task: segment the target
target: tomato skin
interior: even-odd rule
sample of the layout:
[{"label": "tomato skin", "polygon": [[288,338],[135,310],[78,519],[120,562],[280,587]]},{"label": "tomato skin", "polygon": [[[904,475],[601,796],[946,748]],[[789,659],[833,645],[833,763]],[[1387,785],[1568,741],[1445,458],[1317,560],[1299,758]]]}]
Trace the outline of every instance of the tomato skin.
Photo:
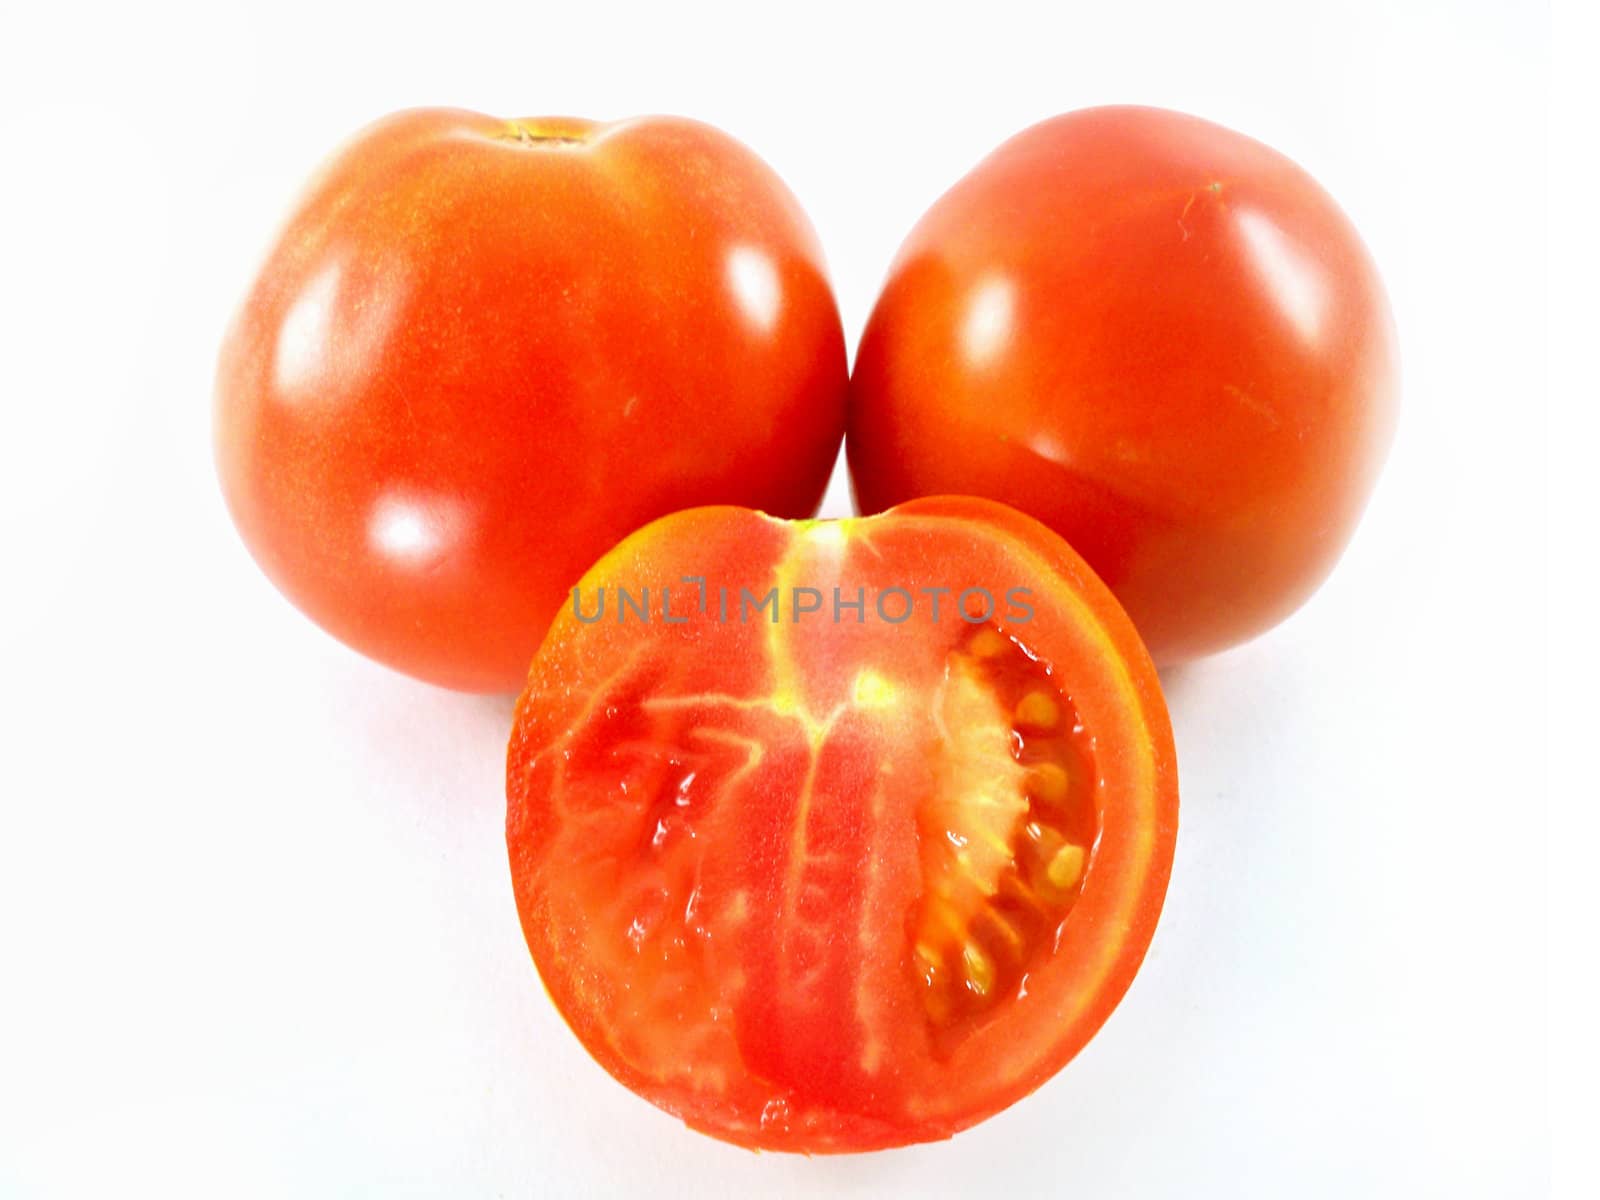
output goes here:
[{"label": "tomato skin", "polygon": [[363,131],[322,169],[281,232],[224,341],[216,384],[216,454],[223,491],[242,537],[268,576],[311,618],[361,652],[425,680],[469,691],[515,691],[544,627],[580,573],[627,532],[671,510],[714,502],[742,503],[790,517],[815,512],[842,436],[847,379],[843,334],[815,235],[792,195],[757,156],[713,128],[678,118],[642,118],[605,125],[565,117],[511,121],[447,109],[398,112]]},{"label": "tomato skin", "polygon": [[[874,519],[797,524],[726,506],[676,513],[634,533],[579,583],[580,604],[592,616],[598,588],[670,589],[681,624],[579,620],[571,605],[558,614],[533,662],[507,753],[507,842],[522,927],[547,991],[586,1049],[622,1083],[704,1133],[753,1148],[822,1153],[861,1151],[947,1137],[1002,1109],[1048,1080],[1094,1035],[1129,986],[1154,931],[1170,869],[1177,818],[1177,776],[1170,728],[1156,673],[1126,614],[1073,550],[1037,521],[988,500],[949,496],[915,501]],[[1012,992],[945,1046],[930,1034],[909,969],[908,914],[929,891],[919,824],[943,736],[918,707],[948,673],[947,647],[972,629],[960,620],[812,624],[718,619],[717,587],[868,587],[975,582],[1030,585],[1036,614],[1024,633],[1032,655],[1068,689],[1096,750],[1091,795],[1099,826],[1081,895]],[[708,582],[708,604],[700,610],[685,575]]]},{"label": "tomato skin", "polygon": [[1031,127],[1002,145],[932,206],[904,243],[865,330],[854,373],[847,447],[856,497],[863,511],[878,511],[915,496],[952,492],[987,496],[1019,507],[1060,532],[1112,587],[1160,665],[1182,661],[1238,644],[1272,627],[1303,603],[1330,572],[1354,530],[1392,439],[1397,407],[1397,354],[1390,311],[1379,277],[1353,226],[1319,185],[1288,159],[1258,142],[1198,118],[1156,109],[1112,106],[1069,113]]}]

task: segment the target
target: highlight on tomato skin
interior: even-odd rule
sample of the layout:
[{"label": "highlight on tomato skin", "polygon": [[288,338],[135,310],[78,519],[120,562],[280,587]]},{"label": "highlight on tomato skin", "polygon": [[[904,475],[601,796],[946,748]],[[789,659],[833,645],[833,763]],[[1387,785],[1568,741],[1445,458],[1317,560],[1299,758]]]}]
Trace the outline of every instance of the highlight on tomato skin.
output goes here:
[{"label": "highlight on tomato skin", "polygon": [[1079,110],[1042,121],[1007,140],[934,202],[905,239],[871,313],[856,356],[846,445],[857,503],[871,513],[923,494],[966,493],[1010,503],[1050,525],[1078,550],[1120,599],[1160,666],[1214,653],[1259,635],[1299,609],[1330,573],[1353,534],[1388,452],[1397,420],[1399,373],[1395,328],[1382,280],[1354,225],[1322,186],[1286,156],[1243,134],[1183,113],[1129,105]]},{"label": "highlight on tomato skin", "polygon": [[876,518],[788,522],[733,506],[689,510],[652,523],[615,547],[578,583],[533,660],[507,753],[508,851],[522,927],[547,992],[590,1053],[623,1084],[698,1130],[746,1147],[816,1153],[860,1151],[944,1138],[1005,1108],[1057,1072],[1098,1030],[1130,984],[1153,934],[1169,874],[1177,821],[1176,763],[1165,706],[1150,658],[1115,599],[1065,542],[1033,519],[988,500],[943,497],[910,502]]},{"label": "highlight on tomato skin", "polygon": [[506,119],[457,110],[419,109],[393,114],[357,134],[313,178],[269,252],[224,340],[216,377],[215,450],[222,491],[245,544],[274,585],[318,624],[360,652],[421,679],[460,690],[513,692],[572,580],[626,533],[669,511],[711,503],[742,503],[796,518],[814,514],[839,451],[847,386],[845,342],[817,236],[795,198],[761,158],[726,134],[686,118],[644,117],[605,123],[568,118]]}]

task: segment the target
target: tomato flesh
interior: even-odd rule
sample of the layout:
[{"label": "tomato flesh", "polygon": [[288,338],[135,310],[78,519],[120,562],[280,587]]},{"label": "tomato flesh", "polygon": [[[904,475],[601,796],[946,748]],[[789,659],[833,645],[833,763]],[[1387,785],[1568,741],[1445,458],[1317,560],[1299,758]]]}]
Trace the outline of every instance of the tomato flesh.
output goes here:
[{"label": "tomato flesh", "polygon": [[[1114,599],[1063,541],[1032,520],[988,501],[949,498],[915,502],[876,519],[790,523],[734,508],[698,509],[661,520],[628,538],[586,576],[534,659],[508,753],[508,845],[524,932],[550,995],[592,1054],[621,1081],[698,1129],[743,1145],[810,1152],[859,1150],[944,1137],[1004,1107],[1048,1078],[1093,1035],[1127,987],[1152,935],[1169,868],[1177,814],[1171,733],[1150,659]],[[594,605],[602,589],[649,595],[653,620]],[[884,620],[874,599],[901,588],[922,600],[906,620]],[[782,597],[776,620],[740,609],[740,596],[772,590]],[[970,588],[1003,596],[1025,587],[1027,606],[979,605]],[[951,589],[937,621],[923,589]]]}]

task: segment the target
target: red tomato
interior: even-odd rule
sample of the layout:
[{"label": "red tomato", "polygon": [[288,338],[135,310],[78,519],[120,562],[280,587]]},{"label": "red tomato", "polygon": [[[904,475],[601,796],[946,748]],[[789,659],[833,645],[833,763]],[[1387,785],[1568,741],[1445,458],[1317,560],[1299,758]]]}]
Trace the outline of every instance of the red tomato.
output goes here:
[{"label": "red tomato", "polygon": [[961,491],[1008,501],[1044,521],[1068,539],[1117,594],[1158,662],[1174,662],[1225,648],[1265,631],[1298,607],[1328,575],[1354,529],[1390,444],[1396,411],[1396,347],[1385,292],[1357,233],[1329,196],[1294,163],[1256,141],[1191,116],[1145,108],[1100,108],[1054,117],[1005,143],[933,205],[903,245],[860,344],[847,443],[857,501],[871,512],[919,495]]},{"label": "red tomato", "polygon": [[520,701],[508,756],[508,845],[523,929],[549,994],[590,1053],[624,1084],[704,1133],[753,1147],[811,1152],[854,1151],[945,1137],[1013,1103],[1064,1065],[1100,1027],[1131,981],[1153,933],[1169,873],[1178,810],[1174,751],[1164,702],[1148,655],[1112,595],[1059,536],[1019,512],[976,498],[913,501],[875,519],[789,523],[735,507],[676,513],[631,536],[591,570],[545,636]]},{"label": "red tomato", "polygon": [[842,435],[847,378],[841,328],[815,236],[794,198],[755,155],[717,130],[681,119],[645,118],[606,125],[565,118],[508,121],[459,111],[406,111],[362,132],[318,175],[281,234],[225,341],[217,384],[217,455],[224,493],[246,543],[271,579],[318,623],[363,653],[424,679],[467,690],[515,690],[548,621],[575,579],[625,533],[662,514],[691,505],[730,501],[798,517],[816,510]]}]

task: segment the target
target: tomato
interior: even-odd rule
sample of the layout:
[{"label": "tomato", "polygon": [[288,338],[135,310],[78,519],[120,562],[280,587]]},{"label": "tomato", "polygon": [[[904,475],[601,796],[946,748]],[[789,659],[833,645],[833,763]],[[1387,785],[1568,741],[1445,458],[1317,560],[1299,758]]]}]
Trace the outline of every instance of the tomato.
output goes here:
[{"label": "tomato", "polygon": [[1130,983],[1152,935],[1169,876],[1178,792],[1172,738],[1156,674],[1131,624],[1103,585],[1059,536],[1013,509],[975,498],[929,498],[865,519],[791,523],[730,506],[676,513],[632,535],[585,575],[544,639],[519,702],[508,754],[508,845],[522,927],[547,990],[589,1053],[628,1087],[707,1134],[752,1147],[809,1152],[856,1151],[945,1137],[1009,1105],[1060,1069],[1099,1028]]},{"label": "tomato", "polygon": [[1352,534],[1391,441],[1397,402],[1395,339],[1385,292],[1357,233],[1329,196],[1296,164],[1256,141],[1194,117],[1148,108],[1112,107],[1070,113],[1031,127],[999,148],[934,204],[902,246],[858,348],[846,444],[858,503],[873,512],[918,495],[960,491],[1004,500],[1043,520],[1070,541],[1120,598],[1158,663],[1177,662],[1232,646],[1269,628],[1296,609],[1326,577]]},{"label": "tomato", "polygon": [[847,376],[843,336],[817,240],[798,204],[766,164],[723,133],[683,119],[647,118],[604,124],[567,118],[506,120],[455,110],[398,113],[365,130],[320,173],[282,230],[225,341],[216,386],[216,454],[226,499],[247,545],[271,579],[312,618],[359,651],[418,677],[460,689],[515,691],[547,622],[576,578],[622,536],[657,516],[691,505],[729,501],[795,517],[815,512],[842,437]]}]

